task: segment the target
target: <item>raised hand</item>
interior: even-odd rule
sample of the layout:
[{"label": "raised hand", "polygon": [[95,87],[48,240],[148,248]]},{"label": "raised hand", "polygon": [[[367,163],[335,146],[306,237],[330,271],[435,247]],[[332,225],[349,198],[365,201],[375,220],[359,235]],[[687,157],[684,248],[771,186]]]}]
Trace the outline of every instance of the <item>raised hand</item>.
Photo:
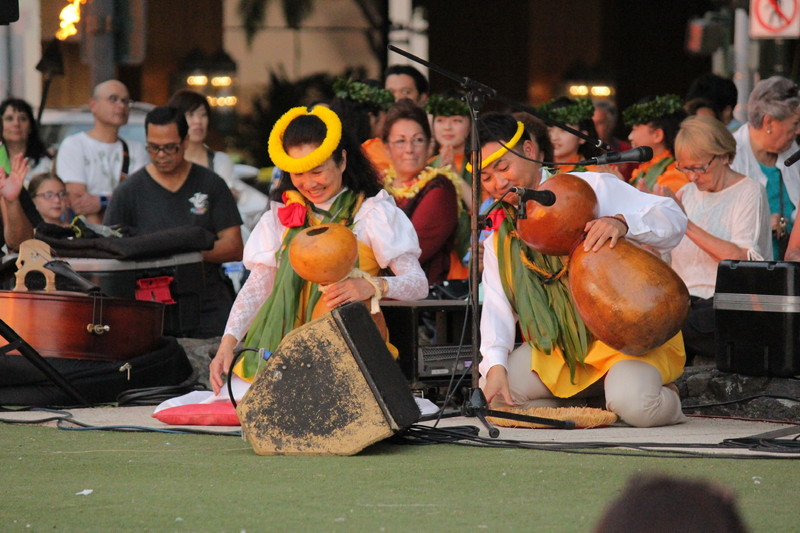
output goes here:
[{"label": "raised hand", "polygon": [[0,194],[6,201],[11,202],[17,201],[22,190],[25,177],[28,171],[28,159],[24,157],[24,154],[18,154],[11,159],[11,170],[10,174],[6,172],[4,168],[0,167]]}]

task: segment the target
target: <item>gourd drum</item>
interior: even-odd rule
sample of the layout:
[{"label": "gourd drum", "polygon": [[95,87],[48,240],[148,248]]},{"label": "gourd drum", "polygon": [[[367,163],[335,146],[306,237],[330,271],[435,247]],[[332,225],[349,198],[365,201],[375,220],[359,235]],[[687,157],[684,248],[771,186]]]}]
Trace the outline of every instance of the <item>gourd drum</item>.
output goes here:
[{"label": "gourd drum", "polygon": [[681,329],[689,310],[689,293],[681,278],[660,258],[622,237],[612,249],[606,243],[598,252],[584,251],[583,246],[577,246],[571,255],[569,266],[569,286],[577,310],[589,330],[600,340],[609,346],[629,355],[641,355],[661,345],[675,335]]},{"label": "gourd drum", "polygon": [[343,225],[333,223],[315,226],[304,229],[295,236],[289,247],[289,261],[296,273],[305,280],[322,285],[326,285],[341,280],[354,268],[358,255],[358,242],[352,231]]},{"label": "gourd drum", "polygon": [[[347,276],[354,267],[358,257],[358,243],[355,234],[343,224],[330,223],[307,228],[296,234],[289,247],[289,261],[296,273],[303,279],[324,286],[341,280]],[[386,340],[388,333],[382,312],[371,315],[382,338]],[[312,313],[312,319],[316,319],[332,309],[320,298]]]},{"label": "gourd drum", "polygon": [[528,201],[526,208],[527,218],[518,220],[517,231],[523,241],[533,249],[544,254],[562,256],[569,254],[573,246],[582,236],[586,223],[597,218],[597,199],[593,189],[586,181],[570,174],[558,174],[542,182],[538,189],[552,191],[557,198],[552,206],[543,206],[534,201]]}]

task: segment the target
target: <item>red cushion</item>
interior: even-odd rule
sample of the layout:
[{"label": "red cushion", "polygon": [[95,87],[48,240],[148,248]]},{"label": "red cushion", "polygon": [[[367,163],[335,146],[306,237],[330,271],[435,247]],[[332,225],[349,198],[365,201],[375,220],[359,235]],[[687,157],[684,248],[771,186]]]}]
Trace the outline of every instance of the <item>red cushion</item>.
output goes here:
[{"label": "red cushion", "polygon": [[229,402],[216,402],[208,404],[191,404],[164,409],[151,415],[155,418],[164,423],[172,425],[193,425],[216,426],[241,426],[233,404]]}]

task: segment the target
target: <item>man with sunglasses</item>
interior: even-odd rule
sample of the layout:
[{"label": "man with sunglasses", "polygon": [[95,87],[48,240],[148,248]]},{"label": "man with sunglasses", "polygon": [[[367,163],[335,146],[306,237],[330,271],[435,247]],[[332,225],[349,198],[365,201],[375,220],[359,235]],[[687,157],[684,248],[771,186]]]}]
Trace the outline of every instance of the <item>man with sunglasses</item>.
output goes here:
[{"label": "man with sunglasses", "polygon": [[205,291],[202,297],[201,324],[190,336],[205,339],[222,334],[234,296],[224,279],[220,267],[223,262],[241,261],[243,249],[240,227],[242,223],[233,195],[224,180],[208,168],[190,162],[184,158],[188,128],[184,114],[175,107],[156,107],[147,114],[145,121],[146,147],[152,162],[133,174],[118,186],[105,214],[104,223],[108,225],[123,224],[136,229],[138,234],[151,233],[165,229],[183,226],[200,226],[216,236],[213,248],[202,252],[205,270]]},{"label": "man with sunglasses", "polygon": [[97,85],[88,104],[95,121],[91,130],[71,135],[64,139],[59,147],[56,162],[58,173],[66,185],[71,207],[75,214],[86,216],[89,222],[100,223],[111,196],[120,181],[149,162],[149,158],[143,146],[138,142],[122,140],[118,134],[120,127],[127,124],[132,101],[125,85],[117,80],[108,80]]}]

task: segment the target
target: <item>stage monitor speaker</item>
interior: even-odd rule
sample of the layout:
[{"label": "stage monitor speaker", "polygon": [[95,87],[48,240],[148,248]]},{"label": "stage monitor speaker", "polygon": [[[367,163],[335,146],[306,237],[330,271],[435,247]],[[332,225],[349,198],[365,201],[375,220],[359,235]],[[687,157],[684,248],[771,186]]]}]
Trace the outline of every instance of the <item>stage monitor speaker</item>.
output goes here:
[{"label": "stage monitor speaker", "polygon": [[411,425],[419,419],[420,413],[406,380],[382,339],[364,303],[356,302],[336,309],[286,335],[257,377],[237,407],[243,434],[258,455],[351,455]]}]

